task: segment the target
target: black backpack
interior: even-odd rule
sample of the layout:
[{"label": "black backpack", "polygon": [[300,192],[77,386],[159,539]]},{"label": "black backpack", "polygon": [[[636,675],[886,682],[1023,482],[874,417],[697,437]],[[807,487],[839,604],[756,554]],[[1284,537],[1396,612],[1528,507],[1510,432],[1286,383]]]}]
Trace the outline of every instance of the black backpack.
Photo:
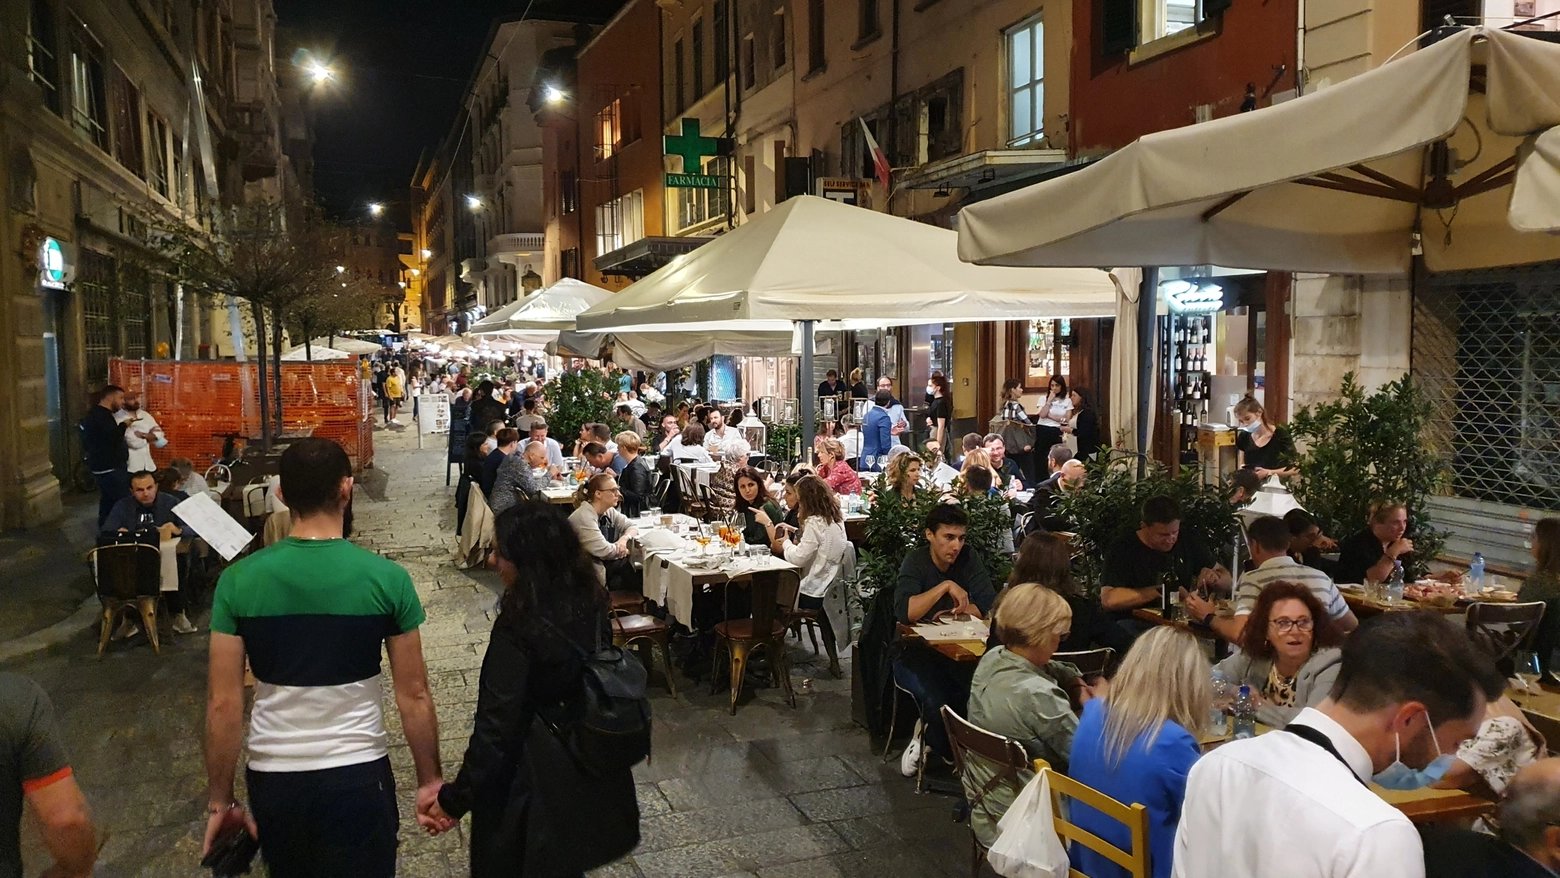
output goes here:
[{"label": "black backpack", "polygon": [[[594,650],[587,650],[568,638],[563,638],[580,658],[583,668],[581,689],[573,698],[553,709],[540,709],[539,716],[587,771],[599,773],[628,769],[649,757],[651,749],[651,708],[647,693],[647,670],[634,654],[611,643],[602,643],[599,626]],[[547,626],[563,636],[549,621]]]}]

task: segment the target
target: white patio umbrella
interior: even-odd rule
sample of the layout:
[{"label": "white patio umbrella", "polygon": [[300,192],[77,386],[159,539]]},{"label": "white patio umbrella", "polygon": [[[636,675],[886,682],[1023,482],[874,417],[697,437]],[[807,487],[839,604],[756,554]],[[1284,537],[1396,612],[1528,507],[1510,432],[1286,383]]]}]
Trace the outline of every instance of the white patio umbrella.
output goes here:
[{"label": "white patio umbrella", "polygon": [[291,362],[311,360],[318,361],[356,359],[358,355],[334,348],[327,347],[322,344],[314,344],[308,349],[301,345],[285,352],[281,356],[281,360]]},{"label": "white patio umbrella", "polygon": [[509,318],[537,293],[529,295],[496,310],[474,323],[466,334],[473,335],[499,334],[510,331],[508,324]]},{"label": "white patio umbrella", "polygon": [[326,337],[318,337],[311,340],[310,345],[317,351],[323,348],[331,348],[351,354],[369,354],[376,353],[382,350],[383,346],[376,342],[372,342],[348,336],[335,336],[327,343]]},{"label": "white patio umbrella", "polygon": [[506,319],[507,329],[518,331],[553,331],[574,329],[575,318],[583,312],[612,298],[614,294],[610,291],[572,278],[566,277],[520,301],[519,306]]},{"label": "white patio umbrella", "polygon": [[1204,265],[1353,274],[1407,273],[1418,235],[1427,267],[1437,271],[1532,263],[1560,255],[1560,46],[1511,32],[1474,27],[1334,86],[1269,108],[1146,136],[1090,167],[964,208],[959,215],[959,257],[975,263],[1014,266],[1138,265]]},{"label": "white patio umbrella", "polygon": [[580,314],[575,324],[580,331],[619,330],[634,332],[729,330],[790,332],[796,321],[841,321],[845,327],[942,322],[1099,317],[1114,314],[1114,286],[1105,272],[1093,269],[1039,271],[972,266],[957,259],[955,233],[949,230],[812,196],[798,196],[652,273],[600,305]]}]

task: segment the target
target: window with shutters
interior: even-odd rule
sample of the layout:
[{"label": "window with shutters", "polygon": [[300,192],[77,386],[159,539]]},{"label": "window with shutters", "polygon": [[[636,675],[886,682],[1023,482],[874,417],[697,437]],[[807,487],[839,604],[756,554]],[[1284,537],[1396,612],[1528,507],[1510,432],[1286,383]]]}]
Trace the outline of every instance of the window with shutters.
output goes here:
[{"label": "window with shutters", "polygon": [[574,213],[579,207],[579,191],[577,173],[572,170],[561,172],[559,178],[559,196],[560,214],[566,215]]},{"label": "window with shutters", "polygon": [[742,50],[742,89],[752,89],[756,82],[756,45],[754,35],[750,33],[744,36]]},{"label": "window with shutters", "polygon": [[113,73],[115,82],[113,122],[114,128],[114,154],[119,163],[140,178],[146,177],[146,164],[139,91],[116,66]]},{"label": "window with shutters", "polygon": [[716,82],[724,84],[730,74],[730,62],[729,53],[731,36],[728,32],[728,21],[727,0],[715,0],[712,13],[712,37],[714,41],[714,77]]},{"label": "window with shutters", "polygon": [[642,188],[596,207],[596,256],[598,257],[619,249],[644,237],[643,192]]},{"label": "window with shutters", "polygon": [[700,19],[693,22],[691,28],[691,52],[693,96],[695,101],[703,97],[706,91],[704,72],[704,21]]},{"label": "window with shutters", "polygon": [[784,67],[788,59],[785,6],[774,10],[774,20],[772,24],[771,43],[771,59],[774,70],[778,70]]},{"label": "window with shutters", "polygon": [[878,0],[858,0],[858,43],[864,43],[880,36],[880,17]]},{"label": "window with shutters", "polygon": [[733,170],[733,159],[728,157],[712,157],[705,159],[702,173],[722,178],[722,186],[712,189],[698,188],[678,188],[675,220],[677,225],[676,232],[681,233],[689,229],[726,218],[731,209],[731,195],[729,180]]},{"label": "window with shutters", "polygon": [[155,112],[149,109],[146,112],[146,132],[148,140],[147,161],[148,180],[159,194],[166,198],[171,196],[170,179],[172,174],[171,165],[171,147],[168,124]]},{"label": "window with shutters", "polygon": [[105,71],[102,48],[85,25],[78,19],[73,18],[70,36],[71,108],[71,123],[78,133],[101,149],[108,150],[108,116]]},{"label": "window with shutters", "polygon": [[32,0],[27,33],[28,69],[29,77],[42,91],[45,103],[51,111],[57,114],[61,111],[58,84],[57,37],[54,14],[48,0]]},{"label": "window with shutters", "polygon": [[1007,145],[1011,148],[1020,148],[1032,145],[1044,138],[1044,27],[1042,18],[1037,16],[1007,31],[1009,136]]},{"label": "window with shutters", "polygon": [[673,49],[673,80],[674,98],[673,103],[675,111],[679,115],[685,111],[687,107],[685,70],[686,64],[684,41],[680,38],[675,41]]}]

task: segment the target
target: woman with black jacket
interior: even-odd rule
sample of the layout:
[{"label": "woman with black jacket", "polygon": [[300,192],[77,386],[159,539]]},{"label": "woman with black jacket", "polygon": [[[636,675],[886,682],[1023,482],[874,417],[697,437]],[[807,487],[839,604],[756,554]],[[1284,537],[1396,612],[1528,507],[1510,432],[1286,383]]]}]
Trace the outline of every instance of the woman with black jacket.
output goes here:
[{"label": "woman with black jacket", "polygon": [[1101,439],[1098,416],[1093,406],[1092,396],[1087,389],[1075,386],[1071,389],[1069,397],[1072,404],[1072,416],[1070,424],[1063,428],[1063,433],[1070,433],[1075,437],[1077,445],[1076,455],[1079,460],[1091,461],[1101,446]]},{"label": "woman with black jacket", "polygon": [[506,585],[481,671],[478,700],[472,733],[457,777],[441,788],[433,817],[457,819],[471,812],[470,871],[472,878],[524,875],[526,815],[531,800],[523,749],[539,707],[557,704],[580,692],[584,664],[579,650],[591,651],[606,619],[607,596],[566,517],[549,503],[525,500],[498,517],[491,561]]}]

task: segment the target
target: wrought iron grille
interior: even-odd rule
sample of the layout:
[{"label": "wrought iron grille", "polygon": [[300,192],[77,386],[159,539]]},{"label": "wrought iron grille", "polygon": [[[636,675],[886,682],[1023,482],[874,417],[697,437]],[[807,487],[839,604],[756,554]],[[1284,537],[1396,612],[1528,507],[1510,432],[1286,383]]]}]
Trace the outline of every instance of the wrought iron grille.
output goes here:
[{"label": "wrought iron grille", "polygon": [[120,276],[120,295],[118,299],[118,320],[123,332],[123,347],[117,352],[126,357],[149,357],[153,354],[149,346],[151,318],[150,279],[148,272],[142,267],[122,264]]},{"label": "wrought iron grille", "polygon": [[1434,406],[1428,438],[1452,467],[1452,494],[1475,500],[1542,509],[1560,509],[1560,264],[1434,275],[1415,292],[1412,372]]},{"label": "wrought iron grille", "polygon": [[116,262],[110,257],[90,250],[82,249],[74,289],[80,298],[83,311],[83,345],[87,383],[91,386],[100,385],[108,381],[108,361],[115,349],[118,333],[113,314],[113,300],[116,286]]}]

